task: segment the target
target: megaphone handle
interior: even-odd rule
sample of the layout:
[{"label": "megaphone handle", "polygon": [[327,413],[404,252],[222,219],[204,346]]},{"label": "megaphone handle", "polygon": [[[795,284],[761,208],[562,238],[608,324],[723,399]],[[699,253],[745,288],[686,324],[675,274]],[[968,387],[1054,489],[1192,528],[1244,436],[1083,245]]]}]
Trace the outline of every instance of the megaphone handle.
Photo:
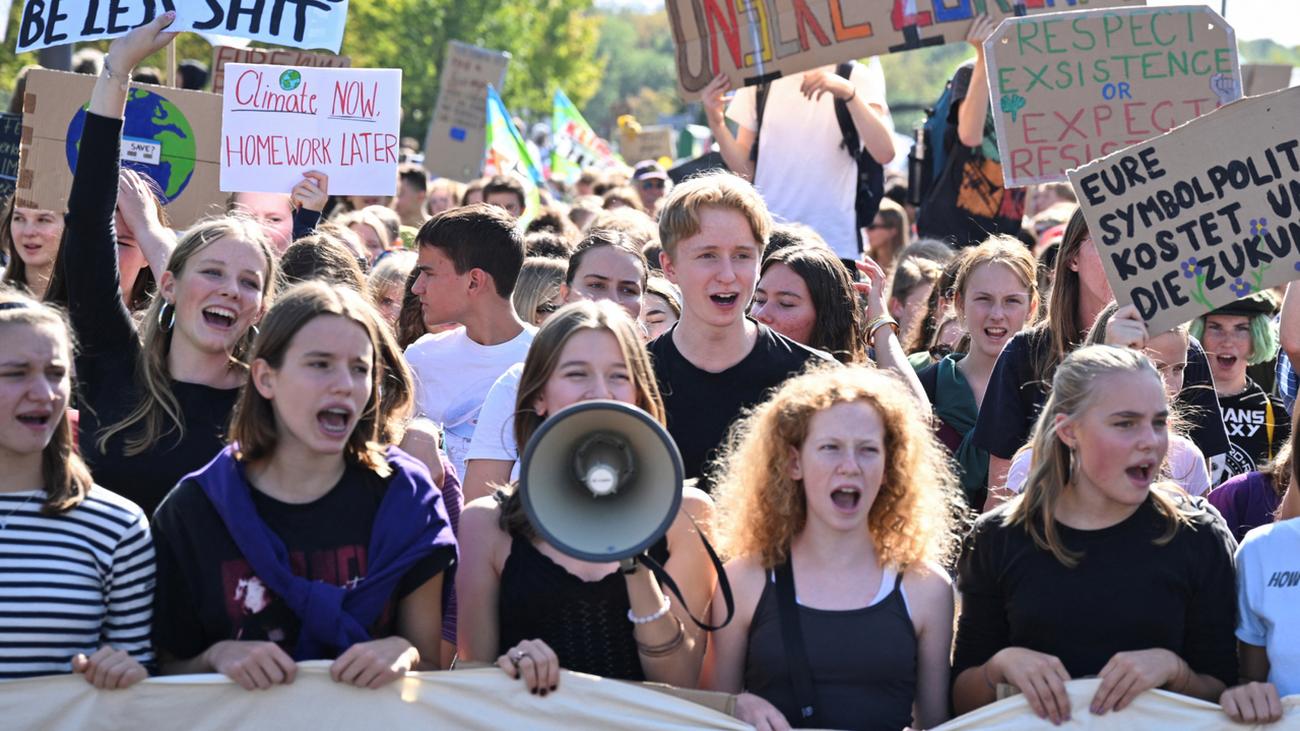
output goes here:
[{"label": "megaphone handle", "polygon": [[619,570],[621,574],[626,575],[635,573],[637,569],[636,566],[637,555],[619,560]]},{"label": "megaphone handle", "polygon": [[695,617],[678,586],[671,576],[661,564],[646,552],[634,558],[647,566],[661,583],[666,586],[678,600],[680,605],[684,607],[690,619],[700,628],[708,632],[717,631],[727,626],[733,618],[735,606],[730,584],[721,561],[702,530],[696,525],[697,532],[715,568],[726,609],[726,614],[722,622],[716,626],[710,625]]}]

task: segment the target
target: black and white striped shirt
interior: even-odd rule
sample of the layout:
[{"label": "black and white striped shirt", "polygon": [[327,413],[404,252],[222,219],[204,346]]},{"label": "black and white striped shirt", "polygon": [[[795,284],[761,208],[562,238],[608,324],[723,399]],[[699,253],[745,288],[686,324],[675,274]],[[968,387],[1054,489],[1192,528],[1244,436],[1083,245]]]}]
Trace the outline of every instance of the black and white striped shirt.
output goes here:
[{"label": "black and white striped shirt", "polygon": [[146,516],[133,502],[96,485],[78,507],[57,517],[40,514],[44,491],[0,494],[0,630],[0,679],[69,673],[73,656],[78,653],[89,655],[105,644],[128,652],[146,667],[152,665],[151,624],[155,577],[154,550]]}]

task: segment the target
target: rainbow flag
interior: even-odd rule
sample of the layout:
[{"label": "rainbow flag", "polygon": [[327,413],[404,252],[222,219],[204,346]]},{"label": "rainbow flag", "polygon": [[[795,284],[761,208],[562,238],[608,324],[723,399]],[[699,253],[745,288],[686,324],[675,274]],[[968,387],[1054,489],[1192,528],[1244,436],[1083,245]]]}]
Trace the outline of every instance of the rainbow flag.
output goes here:
[{"label": "rainbow flag", "polygon": [[557,89],[554,95],[552,125],[553,148],[551,154],[551,178],[571,184],[576,183],[584,168],[608,169],[619,165],[608,143],[595,133],[576,107],[561,90]]},{"label": "rainbow flag", "polygon": [[523,136],[513,123],[512,119],[499,93],[489,84],[486,108],[486,156],[484,166],[484,175],[513,175],[523,184],[526,194],[526,207],[520,222],[526,223],[536,212],[540,205],[539,188],[545,184],[540,166],[533,156]]}]

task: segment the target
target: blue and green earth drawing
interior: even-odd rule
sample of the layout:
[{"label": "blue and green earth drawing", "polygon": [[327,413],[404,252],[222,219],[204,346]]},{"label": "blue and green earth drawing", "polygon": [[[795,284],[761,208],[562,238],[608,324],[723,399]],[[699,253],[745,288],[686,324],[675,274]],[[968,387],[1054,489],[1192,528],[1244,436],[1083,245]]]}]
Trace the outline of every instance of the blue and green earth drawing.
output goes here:
[{"label": "blue and green earth drawing", "polygon": [[[159,163],[155,164],[124,159],[123,164],[152,179],[156,184],[164,204],[170,203],[184,192],[194,173],[196,154],[196,140],[192,125],[176,105],[166,98],[151,91],[136,88],[131,90],[128,97],[123,134],[124,142],[135,140],[155,143],[160,146]],[[74,115],[68,127],[66,149],[69,167],[75,171],[86,111],[85,106]]]}]

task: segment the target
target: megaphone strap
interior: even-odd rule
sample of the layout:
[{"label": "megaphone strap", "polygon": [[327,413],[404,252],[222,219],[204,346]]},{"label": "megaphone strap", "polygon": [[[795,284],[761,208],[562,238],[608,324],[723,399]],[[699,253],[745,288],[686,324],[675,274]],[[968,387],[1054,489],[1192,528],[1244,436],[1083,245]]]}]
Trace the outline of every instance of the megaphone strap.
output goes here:
[{"label": "megaphone strap", "polygon": [[722,622],[716,626],[708,624],[695,617],[677,584],[661,563],[647,553],[639,554],[635,559],[647,566],[655,576],[678,600],[694,624],[705,631],[710,632],[717,631],[727,626],[734,616],[735,605],[731,587],[722,563],[716,552],[694,519],[687,512],[687,517],[691,519],[715,569],[726,608],[726,613]]}]

